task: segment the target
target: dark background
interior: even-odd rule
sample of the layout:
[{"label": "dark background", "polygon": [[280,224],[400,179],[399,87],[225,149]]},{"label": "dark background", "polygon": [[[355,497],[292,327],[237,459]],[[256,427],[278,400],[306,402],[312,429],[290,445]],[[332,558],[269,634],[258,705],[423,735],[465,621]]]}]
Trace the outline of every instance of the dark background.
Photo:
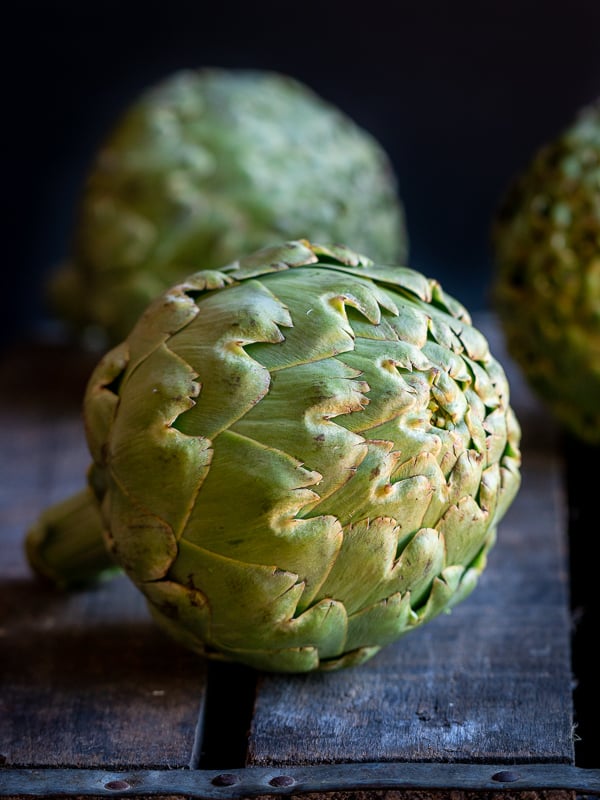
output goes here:
[{"label": "dark background", "polygon": [[21,0],[17,8],[4,12],[3,127],[6,143],[2,149],[4,188],[2,280],[5,300],[0,331],[4,342],[32,334],[46,318],[42,289],[44,278],[66,253],[78,190],[95,149],[120,112],[147,85],[182,67],[216,66],[269,68],[293,75],[338,106],[379,139],[393,161],[406,210],[411,246],[410,266],[440,280],[446,290],[475,311],[487,308],[492,271],[488,240],[491,215],[510,176],[523,167],[537,147],[571,121],[578,108],[600,94],[600,4],[594,0],[571,0],[567,3],[519,1],[393,2],[218,2],[167,0],[163,2],[36,2]]}]

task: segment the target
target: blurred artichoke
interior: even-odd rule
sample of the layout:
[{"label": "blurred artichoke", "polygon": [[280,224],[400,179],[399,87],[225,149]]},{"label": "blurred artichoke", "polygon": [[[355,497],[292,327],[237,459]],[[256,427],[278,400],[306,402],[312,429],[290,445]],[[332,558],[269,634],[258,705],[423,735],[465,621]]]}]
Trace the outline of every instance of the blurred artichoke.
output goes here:
[{"label": "blurred artichoke", "polygon": [[198,263],[212,270],[244,254],[280,241],[305,237],[349,244],[387,263],[405,263],[408,248],[404,215],[391,162],[377,141],[339,110],[290,77],[266,71],[205,69],[177,72],[144,93],[121,117],[92,164],[79,204],[70,259],[50,278],[50,301],[55,313],[79,330],[94,330],[114,345],[127,335],[143,309],[158,293],[195,270]]},{"label": "blurred artichoke", "polygon": [[[92,458],[88,492],[44,513],[27,537],[28,555],[36,570],[68,586],[116,561],[146,596],[155,619],[182,644],[210,657],[236,660],[264,670],[297,672],[344,667],[365,661],[384,646],[460,601],[473,589],[495,538],[497,525],[516,494],[520,480],[520,429],[511,408],[505,373],[459,303],[444,294],[438,283],[404,267],[380,266],[342,246],[318,246],[303,239],[264,249],[218,271],[201,270],[155,299],[126,340],[104,356],[90,379],[84,402],[85,425]],[[102,535],[111,560],[97,550]]]},{"label": "blurred artichoke", "polygon": [[564,427],[580,439],[595,444],[600,443],[600,105],[599,101],[582,111],[571,126],[539,150],[522,174],[515,179],[501,202],[494,224],[492,236],[497,270],[494,281],[494,301],[504,329],[509,350],[533,388]]}]

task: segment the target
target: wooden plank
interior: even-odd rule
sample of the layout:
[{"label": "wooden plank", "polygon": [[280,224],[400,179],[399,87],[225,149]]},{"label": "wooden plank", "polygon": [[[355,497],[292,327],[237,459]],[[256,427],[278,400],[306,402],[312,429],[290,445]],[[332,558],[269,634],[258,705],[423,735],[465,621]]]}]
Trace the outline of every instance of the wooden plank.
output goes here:
[{"label": "wooden plank", "polygon": [[518,497],[500,527],[498,542],[490,555],[489,564],[473,594],[450,614],[435,620],[382,651],[369,663],[345,672],[288,677],[266,676],[260,681],[249,740],[248,764],[261,766],[317,763],[406,761],[410,762],[529,763],[573,763],[572,711],[564,499],[562,487],[562,466],[558,457],[553,427],[501,351],[501,341],[491,339],[494,329],[488,332],[494,353],[504,361],[513,387],[513,403],[523,427],[523,484]]},{"label": "wooden plank", "polygon": [[3,445],[0,466],[1,559],[0,569],[0,752],[6,766],[117,767],[171,768],[188,766],[192,756],[198,715],[204,701],[206,670],[203,661],[167,640],[150,619],[140,593],[123,577],[92,590],[69,594],[57,593],[33,579],[22,550],[23,535],[40,510],[83,486],[88,457],[79,410],[83,386],[91,365],[87,355],[54,348],[24,349],[5,357],[0,367],[0,439]]},{"label": "wooden plank", "polygon": [[598,590],[597,563],[594,557],[590,557],[590,542],[596,534],[598,523],[598,472],[596,466],[600,452],[597,445],[586,444],[566,434],[562,437],[567,467],[567,487],[569,503],[570,594],[573,618],[572,660],[575,683],[574,692],[576,743],[576,763],[583,768],[595,768],[600,766],[600,685],[597,653],[600,613],[600,594]]}]

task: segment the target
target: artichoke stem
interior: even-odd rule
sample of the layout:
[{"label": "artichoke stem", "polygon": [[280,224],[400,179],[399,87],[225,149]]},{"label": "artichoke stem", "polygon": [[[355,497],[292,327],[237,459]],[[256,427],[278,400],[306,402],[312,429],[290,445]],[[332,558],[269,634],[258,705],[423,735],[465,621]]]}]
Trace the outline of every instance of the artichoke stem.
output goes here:
[{"label": "artichoke stem", "polygon": [[62,589],[73,589],[82,587],[115,574],[119,571],[106,549],[103,538],[103,523],[91,489],[87,488],[64,500],[46,509],[27,533],[25,544],[26,555],[34,572]]}]

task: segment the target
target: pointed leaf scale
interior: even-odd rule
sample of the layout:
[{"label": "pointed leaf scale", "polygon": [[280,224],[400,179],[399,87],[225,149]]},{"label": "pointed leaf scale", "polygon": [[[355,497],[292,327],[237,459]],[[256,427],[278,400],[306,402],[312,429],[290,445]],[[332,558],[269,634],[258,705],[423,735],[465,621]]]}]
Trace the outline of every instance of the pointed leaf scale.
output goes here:
[{"label": "pointed leaf scale", "polygon": [[290,326],[291,322],[288,311],[260,282],[252,281],[242,286],[235,286],[202,302],[202,313],[189,326],[169,339],[169,348],[194,369],[202,389],[195,403],[178,420],[177,427],[184,432],[203,436],[212,439],[228,427],[265,396],[269,389],[270,379],[268,371],[247,353],[247,345],[257,342],[280,343],[284,338],[279,326]]},{"label": "pointed leaf scale", "polygon": [[[232,432],[223,432],[214,443],[214,453],[209,473],[197,496],[194,507],[189,516],[183,538],[189,542],[233,560],[264,565],[275,565],[279,569],[296,573],[304,586],[301,608],[305,608],[312,600],[332,566],[342,541],[342,529],[334,515],[317,515],[303,520],[298,514],[317,497],[311,487],[319,481],[319,474],[310,472],[289,455]],[[231,486],[231,501],[223,503],[223,487]]]},{"label": "pointed leaf scale", "polygon": [[162,628],[184,645],[200,653],[205,653],[205,642],[209,639],[210,623],[210,606],[208,598],[200,591],[170,580],[158,580],[151,582],[145,582],[141,587],[149,602],[149,607],[153,615]]},{"label": "pointed leaf scale", "polygon": [[340,654],[344,648],[346,633],[346,612],[342,604],[330,599],[322,600],[302,613],[297,613],[299,598],[303,588],[294,575],[272,567],[230,560],[183,542],[179,555],[169,574],[170,578],[191,587],[206,597],[210,615],[210,630],[205,634],[207,643],[221,648],[266,649],[278,650],[310,643],[327,657]]},{"label": "pointed leaf scale", "polygon": [[371,324],[376,325],[380,321],[379,289],[361,280],[325,270],[316,266],[265,276],[260,280],[289,311],[293,326],[284,332],[284,341],[276,347],[260,344],[253,345],[246,351],[270,370],[281,369],[310,361],[314,361],[330,357],[354,349],[354,333],[346,312],[346,306],[357,309]]},{"label": "pointed leaf scale", "polygon": [[447,564],[462,564],[466,566],[476,554],[484,541],[490,519],[489,515],[483,511],[472,497],[466,496],[448,509],[436,527],[444,536],[446,544]]},{"label": "pointed leaf scale", "polygon": [[[431,590],[424,605],[420,607],[416,610],[416,618],[413,624],[416,626],[430,620],[449,609],[453,598],[455,594],[459,589],[461,580],[465,572],[465,568],[459,565],[447,566],[434,580]],[[471,586],[471,577],[469,577],[469,586]]]},{"label": "pointed leaf scale", "polygon": [[[436,530],[424,528],[418,531],[399,553],[399,532],[394,520],[381,518],[365,520],[345,528],[343,545],[333,568],[321,590],[320,594],[342,601],[349,615],[388,597],[394,594],[410,592],[413,597],[419,598],[443,566],[445,553],[443,540]],[[360,586],[356,586],[355,563],[360,563],[362,579]]]},{"label": "pointed leaf scale", "polygon": [[177,555],[177,541],[172,530],[164,520],[154,514],[129,496],[118,484],[114,483],[103,507],[105,517],[110,523],[105,535],[108,548],[115,559],[135,582],[156,580],[165,576]]},{"label": "pointed leaf scale", "polygon": [[347,649],[352,650],[365,646],[376,646],[381,647],[396,640],[411,628],[417,618],[410,606],[410,594],[404,595],[396,594],[348,617],[348,628]]},{"label": "pointed leaf scale", "polygon": [[415,404],[414,390],[404,378],[404,373],[414,369],[425,371],[431,368],[429,362],[411,346],[401,342],[387,342],[383,345],[380,341],[357,339],[353,352],[340,355],[340,360],[359,371],[369,387],[367,394],[368,403],[360,413],[339,422],[352,430],[359,432],[367,432],[372,428],[398,416],[413,408]]},{"label": "pointed leaf scale", "polygon": [[401,454],[397,452],[391,452],[392,443],[369,441],[367,454],[350,480],[331,496],[311,508],[311,514],[337,514],[343,526],[355,521],[370,517],[389,517],[395,519],[403,537],[410,535],[420,528],[434,490],[429,479],[423,475],[417,475],[396,481],[392,481],[392,474]]},{"label": "pointed leaf scale", "polygon": [[133,502],[152,510],[153,515],[159,517],[178,536],[193,506],[195,497],[208,472],[212,454],[211,443],[204,437],[189,436],[178,431],[173,425],[181,413],[191,407],[198,390],[195,375],[187,364],[162,344],[155,352],[152,360],[143,361],[120,391],[120,402],[112,428],[107,456],[110,473]]},{"label": "pointed leaf scale", "polygon": [[307,645],[300,647],[293,647],[281,649],[265,649],[223,648],[222,653],[228,658],[264,672],[289,673],[299,673],[310,672],[320,669],[319,653],[316,647]]},{"label": "pointed leaf scale", "polygon": [[366,646],[352,650],[337,658],[324,660],[319,663],[319,670],[326,672],[338,670],[344,668],[355,667],[359,666],[372,658],[382,649],[378,646]]},{"label": "pointed leaf scale", "polygon": [[366,444],[363,438],[351,432],[341,425],[345,416],[361,414],[367,402],[365,394],[369,387],[361,380],[357,380],[357,372],[335,358],[320,362],[303,364],[273,373],[269,390],[268,402],[255,404],[244,416],[232,425],[231,430],[270,448],[283,451],[304,464],[306,468],[319,473],[320,478],[314,485],[314,492],[323,499],[349,480],[366,453]]},{"label": "pointed leaf scale", "polygon": [[127,342],[123,342],[106,354],[100,361],[91,375],[87,385],[84,398],[85,416],[85,429],[88,447],[93,461],[99,464],[103,459],[103,448],[110,435],[111,427],[119,401],[117,392],[111,387],[122,376],[128,363],[129,351]]},{"label": "pointed leaf scale", "polygon": [[282,245],[267,247],[245,257],[226,268],[228,275],[235,280],[240,281],[253,277],[263,276],[271,272],[276,272],[296,267],[309,265],[318,261],[317,255],[308,241],[304,240],[286,242]]}]

